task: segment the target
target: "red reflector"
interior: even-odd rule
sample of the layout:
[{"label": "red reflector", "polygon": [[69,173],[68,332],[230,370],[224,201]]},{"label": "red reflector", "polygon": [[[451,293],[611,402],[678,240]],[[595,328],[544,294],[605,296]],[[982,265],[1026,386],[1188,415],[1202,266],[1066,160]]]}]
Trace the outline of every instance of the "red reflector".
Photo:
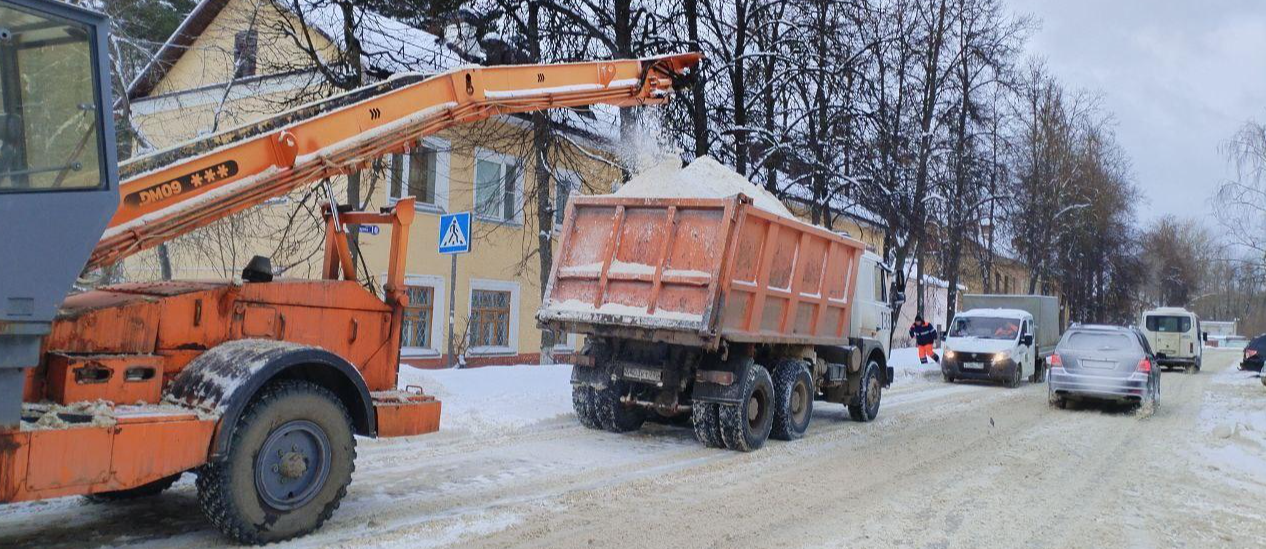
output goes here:
[{"label": "red reflector", "polygon": [[1048,360],[1048,365],[1053,367],[1054,366],[1058,366],[1062,367],[1063,366],[1062,362],[1062,358],[1057,353],[1051,355]]},{"label": "red reflector", "polygon": [[1256,350],[1252,349],[1246,349],[1244,353],[1245,358],[1256,356],[1258,353]]},{"label": "red reflector", "polygon": [[1140,372],[1148,373],[1152,370],[1152,365],[1149,359],[1144,358],[1138,363],[1137,370]]}]

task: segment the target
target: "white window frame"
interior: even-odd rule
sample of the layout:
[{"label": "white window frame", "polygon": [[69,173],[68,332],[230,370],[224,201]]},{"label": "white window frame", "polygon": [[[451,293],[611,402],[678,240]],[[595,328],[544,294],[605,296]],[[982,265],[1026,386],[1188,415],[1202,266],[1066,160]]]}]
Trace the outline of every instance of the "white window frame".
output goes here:
[{"label": "white window frame", "polygon": [[[415,204],[415,210],[419,211],[437,213],[445,213],[449,211],[449,197],[451,185],[450,157],[451,143],[447,140],[436,137],[426,137],[421,140],[422,146],[436,151],[436,161],[435,204],[430,204],[418,200]],[[388,196],[387,205],[393,205],[404,196],[392,196],[393,181],[391,181],[392,173],[389,164],[388,169],[386,191]],[[401,192],[408,190],[409,165],[403,164],[401,175]],[[409,155],[403,154],[397,154],[390,157],[390,162],[394,163],[398,157],[402,163]]]},{"label": "white window frame", "polygon": [[[579,174],[571,170],[556,168],[551,171],[553,171],[554,186],[553,203],[556,207],[559,198],[557,194],[561,181],[565,180],[569,180],[570,193],[569,197],[578,195],[583,187],[583,181]],[[558,216],[561,212],[554,212],[554,225],[555,229],[561,229],[563,223]],[[563,203],[564,209],[567,203]]]},{"label": "white window frame", "polygon": [[580,335],[575,333],[565,333],[561,341],[556,342],[553,348],[553,352],[564,354],[573,354],[577,351],[580,339]]},{"label": "white window frame", "polygon": [[[444,337],[448,316],[446,293],[447,282],[444,277],[433,275],[415,275],[405,274],[405,286],[422,286],[431,288],[433,295],[431,338],[431,348],[401,346],[401,358],[437,357],[442,355],[441,343],[446,341]],[[379,276],[384,285],[387,278],[386,273]]]},{"label": "white window frame", "polygon": [[[487,222],[505,224],[522,225],[523,221],[524,197],[524,188],[526,164],[523,160],[515,156],[481,148],[476,148],[471,173],[472,211],[476,219]],[[514,205],[514,218],[506,219],[500,216],[493,217],[485,215],[479,212],[478,201],[478,164],[480,160],[495,162],[503,165],[502,178],[502,192],[504,196],[504,166],[513,165],[517,167],[515,180]]]},{"label": "white window frame", "polygon": [[519,321],[520,299],[520,286],[519,282],[471,278],[466,285],[469,287],[466,301],[467,329],[468,331],[473,299],[473,292],[477,290],[510,292],[510,317],[507,337],[508,341],[508,346],[470,346],[467,350],[467,354],[474,356],[517,355],[519,347]]}]

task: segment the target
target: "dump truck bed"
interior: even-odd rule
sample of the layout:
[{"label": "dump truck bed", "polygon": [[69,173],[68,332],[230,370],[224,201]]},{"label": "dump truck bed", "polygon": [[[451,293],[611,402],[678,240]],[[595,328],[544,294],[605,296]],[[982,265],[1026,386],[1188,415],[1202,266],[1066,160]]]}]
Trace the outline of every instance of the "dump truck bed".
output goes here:
[{"label": "dump truck bed", "polygon": [[568,204],[560,245],[538,319],[544,327],[575,333],[630,338],[716,348],[721,341],[800,344],[840,344],[847,343],[853,292],[864,245],[856,240],[754,207],[749,197],[740,195],[719,199],[577,197]]}]

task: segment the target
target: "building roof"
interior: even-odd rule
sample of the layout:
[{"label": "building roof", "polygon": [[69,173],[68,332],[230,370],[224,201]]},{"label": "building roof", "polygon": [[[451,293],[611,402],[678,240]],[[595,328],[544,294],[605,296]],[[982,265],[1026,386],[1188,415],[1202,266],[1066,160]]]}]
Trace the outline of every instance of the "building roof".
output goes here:
[{"label": "building roof", "polygon": [[[478,60],[482,56],[462,53],[443,38],[395,19],[378,14],[370,10],[362,10],[359,25],[363,65],[372,72],[385,73],[412,72],[441,72]],[[188,15],[137,77],[128,85],[127,96],[131,100],[150,95],[171,69],[229,4],[229,0],[201,0]],[[303,21],[324,38],[340,48],[344,46],[342,27],[343,16],[336,5],[302,0],[299,5]],[[291,3],[271,0],[257,0],[261,2],[270,2],[278,9],[286,13],[296,13]]]}]

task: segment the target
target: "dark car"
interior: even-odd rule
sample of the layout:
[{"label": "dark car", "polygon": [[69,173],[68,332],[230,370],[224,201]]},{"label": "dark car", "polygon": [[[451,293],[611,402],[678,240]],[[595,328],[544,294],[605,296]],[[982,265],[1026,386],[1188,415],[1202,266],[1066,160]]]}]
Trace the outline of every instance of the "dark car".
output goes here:
[{"label": "dark car", "polygon": [[1065,334],[1048,361],[1048,385],[1049,401],[1052,406],[1064,408],[1069,399],[1117,401],[1158,406],[1160,399],[1160,368],[1156,366],[1156,359],[1144,335],[1136,329],[1117,326],[1089,325],[1074,325]]},{"label": "dark car", "polygon": [[1239,368],[1242,370],[1248,370],[1261,372],[1263,368],[1263,364],[1266,359],[1266,335],[1260,335],[1252,340],[1243,351],[1243,356]]}]

